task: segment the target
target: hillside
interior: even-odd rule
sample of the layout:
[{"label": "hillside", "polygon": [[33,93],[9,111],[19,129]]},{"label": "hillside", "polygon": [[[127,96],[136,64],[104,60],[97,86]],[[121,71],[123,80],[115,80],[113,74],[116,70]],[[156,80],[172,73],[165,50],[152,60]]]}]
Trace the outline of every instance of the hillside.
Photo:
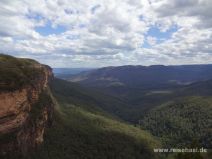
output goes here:
[{"label": "hillside", "polygon": [[[91,89],[85,88],[79,85],[61,80],[55,79],[52,83],[52,91],[58,102],[56,109],[55,120],[53,128],[49,130],[46,136],[48,142],[44,144],[41,154],[47,157],[58,156],[59,159],[61,154],[56,151],[58,149],[65,154],[68,159],[71,155],[74,158],[82,158],[86,156],[84,152],[90,156],[87,158],[105,158],[127,158],[149,158],[153,155],[150,147],[157,147],[158,143],[156,140],[143,130],[145,129],[149,131],[161,141],[164,147],[189,147],[195,146],[192,142],[197,142],[197,147],[211,148],[211,111],[212,98],[208,97],[197,97],[197,96],[182,98],[176,93],[172,95],[173,101],[171,102],[169,97],[166,98],[167,103],[152,109],[148,114],[145,114],[143,119],[139,122],[140,126],[135,127],[127,125],[117,120],[116,116],[117,114],[106,108],[112,103],[118,104],[120,110],[121,112],[121,106],[117,99],[112,97],[109,97],[101,92],[96,92]],[[196,83],[176,91],[179,92],[188,89],[196,89]],[[57,134],[63,134],[63,140],[65,144],[59,144],[61,140],[56,138],[61,135]],[[66,147],[70,145],[71,142],[76,149],[66,149]],[[145,148],[145,155],[137,154],[137,152],[143,151],[142,148]],[[56,149],[52,150],[53,144],[59,145]],[[70,132],[66,132],[66,130],[63,126],[69,127]],[[190,158],[196,157],[197,159],[198,154],[194,154]],[[79,121],[83,121],[83,125],[81,125]],[[108,105],[104,103],[108,100]],[[159,156],[162,158],[167,158],[164,156]],[[98,154],[96,151],[97,146],[98,148]],[[85,147],[91,147],[89,150]],[[46,148],[48,146],[48,155]],[[173,157],[168,155],[171,159]],[[203,81],[202,84],[206,85]],[[125,120],[125,118],[119,118]],[[73,127],[77,125],[79,127]],[[99,136],[97,138],[93,136]],[[141,141],[137,143],[139,139]],[[123,148],[125,151],[121,151]]]},{"label": "hillside", "polygon": [[211,69],[212,71],[212,65],[193,65],[171,66],[156,65],[154,66],[130,66],[108,67],[102,68],[73,75],[68,79],[74,82],[78,83],[86,87],[98,90],[106,94],[117,98],[122,101],[125,105],[119,108],[118,112],[122,119],[134,123],[138,123],[138,120],[142,118],[145,114],[153,108],[158,106],[168,101],[179,97],[190,96],[208,96],[212,95],[212,86],[211,82],[212,76]]},{"label": "hillside", "polygon": [[160,137],[165,145],[170,146],[174,145],[177,147],[183,147],[188,146],[192,144],[192,142],[196,140],[201,147],[210,148],[212,147],[212,98],[210,97],[190,96],[192,97],[181,98],[177,98],[174,100],[157,107],[149,112],[144,118],[143,120],[140,120],[140,126],[152,132],[153,135]]},{"label": "hillside", "polygon": [[[51,88],[57,104],[55,108],[54,119],[52,127],[48,129],[43,146],[33,156],[40,158],[52,158],[50,159],[59,158],[74,158],[79,159],[83,158],[92,159],[115,158],[113,159],[146,158],[157,158],[153,152],[153,147],[159,146],[159,143],[148,133],[135,127],[116,120],[108,115],[107,113],[102,112],[98,105],[94,105],[94,101],[90,99],[87,95],[77,90],[78,86],[68,82],[56,79],[52,84]],[[74,89],[69,89],[71,87]]]},{"label": "hillside", "polygon": [[129,107],[126,103],[118,98],[109,95],[104,93],[104,92],[98,90],[87,88],[75,83],[69,82],[59,79],[55,78],[53,82],[52,81],[53,88],[56,93],[58,93],[58,96],[62,98],[66,101],[70,101],[71,103],[83,106],[86,106],[85,109],[91,111],[100,110],[98,111],[103,112],[114,116],[122,118],[124,113],[125,115],[127,112],[127,108],[125,111],[125,108]]},{"label": "hillside", "polygon": [[212,89],[211,74],[211,65],[194,65],[189,66],[157,66],[144,68],[137,66],[110,67],[79,74],[72,77],[71,80],[93,89],[101,90],[106,94],[111,95],[118,98],[128,105],[125,108],[129,114],[122,113],[122,119],[139,125],[143,129],[150,131],[153,135],[159,137],[165,148],[166,147],[187,147],[194,146],[194,142],[201,147],[211,148],[212,133],[211,129],[212,125],[211,112],[212,114],[211,102]]}]

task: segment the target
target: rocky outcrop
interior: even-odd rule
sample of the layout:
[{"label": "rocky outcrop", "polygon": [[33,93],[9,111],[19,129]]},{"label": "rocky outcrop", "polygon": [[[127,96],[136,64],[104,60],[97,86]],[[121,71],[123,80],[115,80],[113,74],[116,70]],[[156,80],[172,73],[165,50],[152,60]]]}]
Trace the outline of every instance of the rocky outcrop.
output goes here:
[{"label": "rocky outcrop", "polygon": [[9,156],[12,154],[25,155],[43,142],[43,137],[45,130],[45,128],[51,124],[53,107],[53,103],[50,90],[48,86],[50,81],[53,77],[52,71],[50,67],[36,63],[33,67],[34,70],[39,70],[35,77],[32,81],[18,89],[5,91],[6,90],[0,90],[0,156]]}]

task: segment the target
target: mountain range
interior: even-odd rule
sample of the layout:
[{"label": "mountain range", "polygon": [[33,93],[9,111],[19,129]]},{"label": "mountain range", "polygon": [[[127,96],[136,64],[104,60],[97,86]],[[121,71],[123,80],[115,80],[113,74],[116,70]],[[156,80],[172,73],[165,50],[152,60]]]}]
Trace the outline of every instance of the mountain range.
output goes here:
[{"label": "mountain range", "polygon": [[150,66],[122,66],[83,70],[83,72],[76,73],[68,72],[73,69],[66,69],[66,75],[58,73],[54,76],[51,68],[36,61],[29,59],[17,58],[2,54],[0,56],[0,122],[0,158],[55,159],[71,159],[177,159],[209,159],[211,156],[211,152],[205,153],[154,153],[154,148],[199,148],[203,147],[209,150],[212,148],[212,65],[199,65],[165,66],[160,65]]}]

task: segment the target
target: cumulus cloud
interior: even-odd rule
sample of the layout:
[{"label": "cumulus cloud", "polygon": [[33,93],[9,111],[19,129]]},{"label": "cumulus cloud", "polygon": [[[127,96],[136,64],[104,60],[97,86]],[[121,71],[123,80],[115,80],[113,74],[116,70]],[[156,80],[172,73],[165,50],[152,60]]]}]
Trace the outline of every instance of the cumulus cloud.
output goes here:
[{"label": "cumulus cloud", "polygon": [[[11,1],[5,0],[0,0],[0,19],[1,23],[0,28],[0,51],[6,53],[22,57],[34,58],[44,63],[58,67],[95,67],[111,65],[138,64],[150,65],[151,64],[179,64],[202,63],[212,63],[212,1],[210,0],[141,0],[92,0],[88,1],[80,0],[35,0],[31,1],[25,0],[15,0]],[[151,34],[148,32],[153,28],[158,28],[158,31]],[[50,34],[43,34],[46,30]],[[161,33],[165,37],[160,37]],[[148,47],[144,45],[148,42]],[[60,31],[61,27],[65,29]],[[44,29],[42,32],[38,29]]]},{"label": "cumulus cloud", "polygon": [[155,45],[157,42],[157,38],[156,37],[148,36],[147,38],[147,42],[151,45]]}]

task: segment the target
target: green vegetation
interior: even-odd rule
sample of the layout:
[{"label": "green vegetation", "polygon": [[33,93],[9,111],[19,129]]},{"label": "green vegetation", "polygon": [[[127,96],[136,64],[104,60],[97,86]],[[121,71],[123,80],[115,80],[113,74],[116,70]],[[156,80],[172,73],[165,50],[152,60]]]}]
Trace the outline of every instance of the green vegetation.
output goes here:
[{"label": "green vegetation", "polygon": [[33,81],[37,79],[38,75],[40,74],[42,70],[39,68],[34,66],[38,65],[37,66],[40,64],[35,61],[30,59],[26,59],[16,58],[8,55],[0,54],[0,90],[3,91],[9,91],[18,89],[24,86],[25,85],[33,83]]},{"label": "green vegetation", "polygon": [[197,140],[199,144],[205,148],[211,148],[212,146],[212,97],[204,97],[192,96],[194,97],[189,97],[177,99],[176,100],[160,106],[154,109],[147,115],[140,122],[141,127],[151,131],[153,135],[160,137],[166,147],[168,146],[170,147],[174,145],[176,147],[182,147],[189,146],[193,140]]},{"label": "green vegetation", "polygon": [[44,108],[48,106],[52,105],[52,98],[49,91],[49,88],[46,88],[48,89],[42,91],[39,96],[39,98],[37,102],[33,104],[32,108],[30,112],[30,119],[32,119],[32,121],[36,121],[42,113],[43,109]]},{"label": "green vegetation", "polygon": [[66,92],[62,93],[68,87],[62,87],[62,81],[56,85],[60,87],[60,91],[56,88],[55,90],[53,86],[53,93],[57,101],[55,101],[56,105],[54,115],[54,119],[52,127],[47,129],[44,142],[40,149],[31,157],[40,159],[44,158],[51,159],[57,158],[61,159],[65,158],[70,159],[70,158],[79,159],[126,159],[146,159],[157,158],[153,152],[153,148],[159,146],[159,144],[150,134],[135,127],[116,120],[110,117],[106,114],[98,109],[92,108],[92,110],[87,106],[93,102],[88,101],[88,105],[79,105],[86,101],[87,99],[86,95],[78,94],[82,100],[76,104],[77,97],[75,100]]},{"label": "green vegetation", "polygon": [[[157,87],[151,84],[146,87],[131,87],[123,86],[118,83],[113,83],[108,87],[95,88],[93,87],[86,88],[77,84],[58,79],[54,79],[51,84],[51,90],[47,89],[41,93],[39,99],[34,105],[30,113],[30,117],[35,121],[39,116],[44,106],[52,104],[52,99],[55,104],[52,127],[46,129],[45,134],[44,143],[32,154],[26,157],[36,159],[71,159],[69,158],[78,159],[142,159],[162,158],[171,159],[187,159],[191,158],[200,159],[205,158],[209,159],[209,157],[198,154],[185,154],[181,153],[177,154],[168,154],[157,156],[153,152],[153,148],[174,148],[197,147],[212,148],[212,82],[211,80],[194,83],[190,85],[166,85],[156,83]],[[20,59],[5,55],[0,55],[0,91],[7,91],[15,90],[34,83],[42,72],[40,68],[40,64],[33,60],[27,59]],[[0,136],[2,143],[15,138],[14,133]],[[125,122],[133,123],[135,126],[129,125]],[[152,133],[155,137],[151,136],[148,131]],[[139,127],[136,126],[139,122]]]},{"label": "green vegetation", "polygon": [[60,98],[68,102],[72,103],[76,105],[79,105],[85,109],[89,111],[94,112],[98,111],[98,112],[103,114],[104,115],[112,116],[115,118],[123,119],[127,122],[129,120],[125,120],[129,114],[129,110],[130,106],[128,105],[123,101],[118,98],[108,95],[100,91],[98,91],[88,88],[90,89],[81,86],[75,83],[69,82],[63,80],[57,79],[55,79],[52,83],[52,87],[56,93],[57,93]]}]

